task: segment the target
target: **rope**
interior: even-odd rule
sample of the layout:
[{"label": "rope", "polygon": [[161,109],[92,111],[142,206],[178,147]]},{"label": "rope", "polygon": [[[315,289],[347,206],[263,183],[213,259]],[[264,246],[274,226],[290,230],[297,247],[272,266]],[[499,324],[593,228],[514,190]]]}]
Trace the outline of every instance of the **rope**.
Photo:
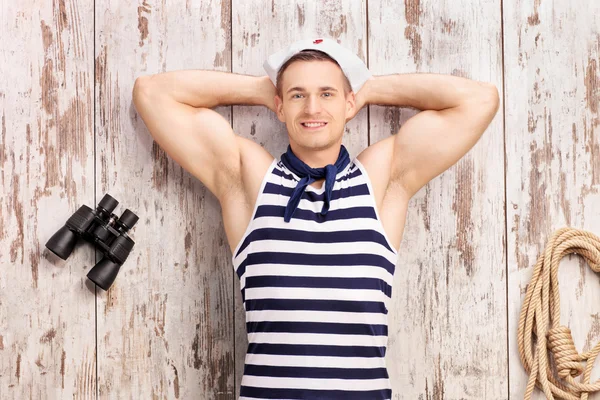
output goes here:
[{"label": "rope", "polygon": [[[567,400],[587,400],[590,392],[600,391],[600,379],[593,384],[589,383],[592,368],[596,357],[600,351],[600,342],[590,351],[580,354],[576,350],[569,328],[560,324],[560,304],[557,272],[560,260],[566,255],[574,253],[584,256],[594,272],[600,272],[600,238],[590,232],[572,228],[560,228],[553,233],[543,253],[538,259],[521,308],[517,336],[520,359],[529,376],[524,399],[529,400],[535,387],[543,391],[547,399],[553,400],[557,398]],[[549,369],[548,353],[552,354],[558,377]],[[584,373],[582,382],[575,382],[574,378]],[[587,361],[585,368],[581,365],[581,361]]]}]

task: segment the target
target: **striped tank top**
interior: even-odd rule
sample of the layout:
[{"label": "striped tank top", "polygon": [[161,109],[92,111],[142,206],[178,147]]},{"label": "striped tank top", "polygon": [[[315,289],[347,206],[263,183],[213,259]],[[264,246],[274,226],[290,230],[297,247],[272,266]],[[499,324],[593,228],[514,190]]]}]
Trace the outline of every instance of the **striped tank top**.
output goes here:
[{"label": "striped tank top", "polygon": [[336,174],[328,214],[321,215],[325,193],[325,183],[318,189],[308,185],[290,222],[284,222],[284,211],[293,190],[300,179],[279,160],[274,159],[263,179],[250,223],[232,255],[234,269],[239,279],[246,320],[248,343],[239,399],[323,399],[366,400],[391,399],[392,392],[385,359],[388,335],[387,317],[392,293],[393,276],[398,255],[383,229],[376,206],[371,182],[363,165],[356,158]]}]

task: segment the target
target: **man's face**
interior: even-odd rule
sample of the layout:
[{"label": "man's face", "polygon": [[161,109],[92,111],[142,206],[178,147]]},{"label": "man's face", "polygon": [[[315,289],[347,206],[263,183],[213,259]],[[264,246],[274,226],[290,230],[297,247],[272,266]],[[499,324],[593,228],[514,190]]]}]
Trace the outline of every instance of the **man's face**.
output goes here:
[{"label": "man's face", "polygon": [[[341,141],[347,116],[355,105],[354,92],[344,95],[344,77],[340,68],[332,62],[326,61],[298,61],[290,65],[283,74],[282,97],[276,96],[275,100],[278,119],[286,124],[290,140],[303,147],[314,148],[325,148]],[[325,122],[324,126],[313,128],[302,125],[306,121],[320,121]]]}]

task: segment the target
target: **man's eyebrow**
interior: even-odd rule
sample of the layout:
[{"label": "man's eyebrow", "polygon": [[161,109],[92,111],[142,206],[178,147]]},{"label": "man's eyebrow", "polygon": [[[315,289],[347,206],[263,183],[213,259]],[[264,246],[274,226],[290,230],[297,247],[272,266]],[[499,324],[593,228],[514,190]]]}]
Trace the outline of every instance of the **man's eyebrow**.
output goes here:
[{"label": "man's eyebrow", "polygon": [[[305,88],[296,86],[289,89],[288,90],[286,93],[286,94],[291,92],[294,91],[301,91],[301,92],[306,90]],[[337,92],[338,90],[332,87],[326,86],[318,88],[322,91],[333,91]]]}]

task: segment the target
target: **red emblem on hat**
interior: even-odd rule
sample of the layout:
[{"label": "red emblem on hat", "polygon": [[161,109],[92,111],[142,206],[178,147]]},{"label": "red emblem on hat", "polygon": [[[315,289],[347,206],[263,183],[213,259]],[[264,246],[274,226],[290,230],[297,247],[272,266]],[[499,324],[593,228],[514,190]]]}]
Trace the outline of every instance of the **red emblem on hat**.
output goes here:
[{"label": "red emblem on hat", "polygon": [[313,41],[313,44],[318,44],[322,42],[324,40],[320,39],[317,39]]}]

